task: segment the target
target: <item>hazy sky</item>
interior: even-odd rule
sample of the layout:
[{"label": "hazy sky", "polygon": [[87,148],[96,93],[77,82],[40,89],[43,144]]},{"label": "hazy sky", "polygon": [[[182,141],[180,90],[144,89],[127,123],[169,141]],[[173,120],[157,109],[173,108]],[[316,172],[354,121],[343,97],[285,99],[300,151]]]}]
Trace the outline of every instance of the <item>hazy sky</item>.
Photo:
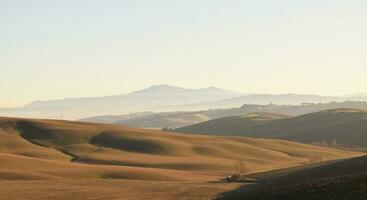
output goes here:
[{"label": "hazy sky", "polygon": [[337,95],[361,92],[367,92],[367,0],[114,0],[0,0],[0,107],[23,105],[36,99],[53,99],[68,97],[95,96],[126,93],[152,85],[162,83],[191,88],[216,86],[245,93],[308,93]]}]

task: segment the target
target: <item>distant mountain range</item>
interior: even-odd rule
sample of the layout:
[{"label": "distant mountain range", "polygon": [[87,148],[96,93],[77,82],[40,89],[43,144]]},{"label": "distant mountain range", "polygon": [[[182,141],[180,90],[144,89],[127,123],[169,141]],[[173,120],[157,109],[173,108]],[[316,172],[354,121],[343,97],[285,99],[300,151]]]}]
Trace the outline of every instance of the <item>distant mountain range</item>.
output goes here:
[{"label": "distant mountain range", "polygon": [[153,111],[160,111],[169,110],[168,107],[176,105],[199,103],[197,102],[214,101],[241,96],[242,94],[217,88],[211,87],[200,89],[188,89],[166,85],[156,85],[146,89],[127,94],[111,96],[83,98],[70,98],[58,100],[44,101],[35,101],[23,107],[11,109],[0,109],[0,115],[29,117],[46,118],[60,118],[62,114],[64,119],[76,119],[88,116],[110,114],[122,114],[134,112]]},{"label": "distant mountain range", "polygon": [[361,96],[339,97],[310,95],[288,94],[279,95],[265,94],[255,94],[247,95],[218,88],[211,87],[200,89],[189,89],[165,85],[156,85],[145,89],[128,94],[101,97],[73,98],[45,101],[35,101],[22,107],[0,109],[0,115],[18,117],[54,118],[75,119],[101,115],[119,115],[138,112],[155,112],[182,111],[195,111],[209,109],[238,107],[244,104],[257,104],[264,105],[268,104],[291,105],[297,105],[303,103],[326,103],[334,101],[358,100],[363,101],[367,100],[367,96]]}]

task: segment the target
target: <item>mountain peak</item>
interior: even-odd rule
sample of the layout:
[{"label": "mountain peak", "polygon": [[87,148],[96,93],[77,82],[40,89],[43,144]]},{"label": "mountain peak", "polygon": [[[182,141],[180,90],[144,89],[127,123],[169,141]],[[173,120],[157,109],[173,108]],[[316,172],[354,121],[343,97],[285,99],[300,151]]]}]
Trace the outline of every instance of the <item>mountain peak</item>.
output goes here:
[{"label": "mountain peak", "polygon": [[142,90],[137,91],[132,94],[140,94],[144,93],[148,94],[157,93],[189,93],[216,94],[226,94],[230,96],[241,96],[238,93],[230,91],[215,87],[212,86],[198,89],[191,89],[174,86],[169,85],[165,84],[160,84],[158,85],[154,85]]},{"label": "mountain peak", "polygon": [[157,85],[154,85],[145,89],[134,92],[135,93],[148,93],[171,92],[181,92],[186,90],[188,89],[178,87],[165,84],[161,84]]},{"label": "mountain peak", "polygon": [[199,89],[200,90],[222,90],[222,89],[212,86],[208,87],[207,87]]},{"label": "mountain peak", "polygon": [[200,90],[211,91],[225,91],[230,92],[230,91],[219,88],[217,87],[212,86],[208,87],[200,89]]},{"label": "mountain peak", "polygon": [[170,89],[175,88],[178,89],[176,88],[183,89],[183,88],[178,87],[169,85],[167,84],[157,84],[159,85],[154,85],[146,89]]}]

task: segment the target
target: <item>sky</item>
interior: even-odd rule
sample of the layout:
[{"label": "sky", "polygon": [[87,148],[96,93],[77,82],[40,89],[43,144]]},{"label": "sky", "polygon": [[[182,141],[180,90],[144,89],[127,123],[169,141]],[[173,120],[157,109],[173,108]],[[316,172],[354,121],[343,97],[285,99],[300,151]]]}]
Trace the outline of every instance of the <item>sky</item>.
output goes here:
[{"label": "sky", "polygon": [[214,86],[244,93],[299,93],[333,95],[343,95],[357,93],[367,93],[367,1],[362,0],[226,0],[53,0],[0,0],[0,107],[11,107],[20,106],[33,101],[74,97],[101,96],[127,93],[157,84],[167,84],[189,88],[199,88]]}]

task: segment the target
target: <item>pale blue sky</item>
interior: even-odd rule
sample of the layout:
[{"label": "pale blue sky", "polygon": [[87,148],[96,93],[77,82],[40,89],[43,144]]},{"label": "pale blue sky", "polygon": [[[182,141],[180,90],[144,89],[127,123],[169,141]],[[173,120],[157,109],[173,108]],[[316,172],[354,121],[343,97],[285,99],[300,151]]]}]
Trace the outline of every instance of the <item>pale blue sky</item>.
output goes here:
[{"label": "pale blue sky", "polygon": [[68,97],[95,96],[126,93],[152,85],[162,83],[191,88],[216,86],[245,93],[309,93],[335,95],[363,92],[367,92],[367,1],[361,0],[187,0],[0,0],[0,107],[19,106],[37,99],[54,99]]}]

